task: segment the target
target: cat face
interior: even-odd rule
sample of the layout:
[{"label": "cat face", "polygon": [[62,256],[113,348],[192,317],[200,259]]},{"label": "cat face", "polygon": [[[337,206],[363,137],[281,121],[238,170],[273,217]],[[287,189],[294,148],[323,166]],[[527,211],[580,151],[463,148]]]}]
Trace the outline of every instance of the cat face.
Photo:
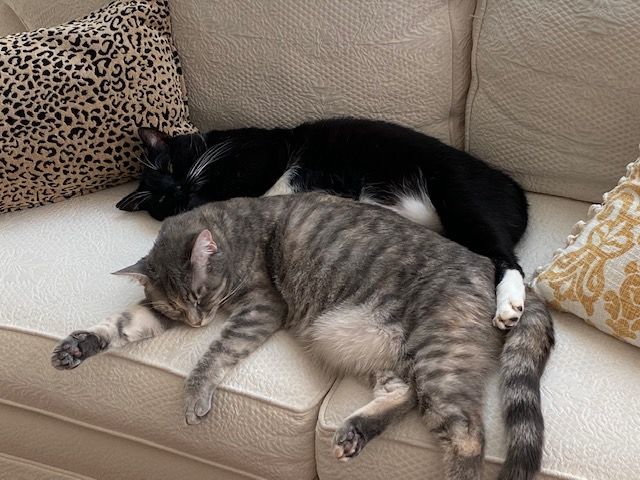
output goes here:
[{"label": "cat face", "polygon": [[116,204],[117,208],[127,211],[147,210],[154,219],[160,220],[187,210],[196,206],[197,192],[201,185],[198,181],[199,177],[196,167],[199,158],[206,150],[205,142],[199,134],[180,135],[173,137],[153,128],[139,128],[139,135],[144,145],[144,153],[139,159],[144,168],[142,172],[137,190],[125,197]]},{"label": "cat face", "polygon": [[182,258],[174,252],[155,252],[156,246],[149,255],[133,265],[114,273],[118,275],[126,275],[134,278],[144,286],[146,299],[151,307],[172,320],[188,324],[193,327],[201,327],[210,323],[214,318],[218,310],[233,293],[226,257],[219,250],[212,238],[209,230],[204,230],[195,238],[189,259]]}]

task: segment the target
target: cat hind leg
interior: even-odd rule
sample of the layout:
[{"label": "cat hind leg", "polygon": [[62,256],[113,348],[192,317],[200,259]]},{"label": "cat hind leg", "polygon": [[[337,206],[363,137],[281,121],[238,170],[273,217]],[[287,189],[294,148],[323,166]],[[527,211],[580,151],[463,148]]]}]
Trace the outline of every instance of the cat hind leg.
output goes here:
[{"label": "cat hind leg", "polygon": [[350,415],[337,430],[334,436],[334,454],[337,459],[344,462],[348,461],[357,456],[368,442],[384,431],[388,425],[399,419],[415,406],[416,398],[414,390],[393,372],[382,372],[377,374],[373,400]]}]

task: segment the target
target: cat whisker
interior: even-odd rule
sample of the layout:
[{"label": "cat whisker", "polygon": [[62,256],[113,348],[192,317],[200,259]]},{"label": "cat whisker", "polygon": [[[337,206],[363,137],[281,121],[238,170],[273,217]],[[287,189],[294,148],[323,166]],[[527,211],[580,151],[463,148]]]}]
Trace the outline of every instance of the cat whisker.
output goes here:
[{"label": "cat whisker", "polygon": [[137,208],[141,203],[152,195],[150,191],[142,191],[138,192],[135,192],[126,197],[123,201],[119,204],[121,208],[125,207],[129,207],[135,204],[134,208]]},{"label": "cat whisker", "polygon": [[196,181],[192,183],[191,184],[191,190],[195,192],[199,191],[199,189],[207,183],[207,179],[205,178],[201,178]]},{"label": "cat whisker", "polygon": [[152,163],[147,156],[146,153],[143,152],[137,159],[142,165],[147,167],[153,170],[158,170],[158,166]]},{"label": "cat whisker", "polygon": [[219,158],[218,154],[226,152],[216,148],[215,150],[208,151],[199,158],[190,171],[188,175],[187,180],[193,180],[199,178],[206,169]]},{"label": "cat whisker", "polygon": [[133,209],[136,210],[140,207],[141,204],[149,198],[150,197],[145,196],[138,199],[136,203],[134,204]]},{"label": "cat whisker", "polygon": [[208,149],[196,160],[187,174],[186,181],[194,181],[198,179],[210,165],[218,160],[231,149],[231,140],[226,141],[213,146]]},{"label": "cat whisker", "polygon": [[215,154],[217,146],[213,146],[205,151],[194,163],[187,174],[187,180],[197,177],[204,166],[208,164]]},{"label": "cat whisker", "polygon": [[221,306],[227,301],[244,285],[245,281],[244,279],[241,279],[235,287],[233,287],[231,291],[226,295],[222,298],[219,304],[219,308]]},{"label": "cat whisker", "polygon": [[151,192],[149,191],[137,191],[133,193],[132,192],[131,197],[146,196],[151,195]]}]

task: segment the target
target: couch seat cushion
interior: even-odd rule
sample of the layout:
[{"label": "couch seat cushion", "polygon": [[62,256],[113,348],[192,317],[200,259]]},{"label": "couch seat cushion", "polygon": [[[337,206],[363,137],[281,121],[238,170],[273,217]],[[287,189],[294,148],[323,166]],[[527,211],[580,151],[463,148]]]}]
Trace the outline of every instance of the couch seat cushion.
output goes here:
[{"label": "couch seat cushion", "polygon": [[[228,377],[215,401],[212,415],[201,425],[188,427],[183,420],[182,383],[219,324],[200,330],[180,326],[157,338],[94,358],[72,371],[57,372],[50,364],[50,353],[57,341],[72,330],[84,328],[142,298],[142,288],[108,273],[132,263],[149,251],[160,224],[143,214],[119,212],[113,205],[134,187],[126,185],[61,203],[0,216],[0,365],[0,418],[10,410],[21,409],[111,435],[124,436],[130,441],[164,449],[200,464],[197,477],[186,474],[180,478],[202,478],[202,462],[237,474],[234,478],[310,479],[315,477],[314,430],[320,405],[334,379],[313,365],[296,342],[285,333],[278,334],[242,364]],[[105,452],[95,452],[95,459],[79,470],[72,455],[65,453],[65,441],[60,442],[59,456],[51,453],[54,446],[22,445],[15,438],[0,442],[0,451],[62,469],[97,478],[127,478],[126,471],[118,473],[119,462],[99,463]],[[167,472],[164,476],[151,468],[135,478],[176,478]]]},{"label": "couch seat cushion", "polygon": [[[542,383],[543,406],[547,429],[542,479],[561,478],[600,480],[631,480],[637,478],[640,446],[636,440],[640,425],[640,413],[635,406],[640,394],[640,353],[634,348],[593,329],[571,314],[554,312],[557,340],[557,347],[552,355]],[[331,439],[336,428],[347,415],[371,399],[371,392],[365,385],[351,378],[337,381],[321,407],[316,434],[316,455],[320,479],[349,478],[353,480],[375,478],[442,479],[441,451],[415,412],[411,412],[404,420],[367,445],[360,457],[346,464],[335,461],[332,455]],[[589,204],[545,195],[530,194],[531,216],[529,231],[520,248],[523,268],[529,276],[540,265],[549,261],[554,249],[562,245],[572,225],[586,214]],[[488,387],[485,411],[487,439],[485,478],[495,479],[504,455],[504,439],[496,378]]]}]

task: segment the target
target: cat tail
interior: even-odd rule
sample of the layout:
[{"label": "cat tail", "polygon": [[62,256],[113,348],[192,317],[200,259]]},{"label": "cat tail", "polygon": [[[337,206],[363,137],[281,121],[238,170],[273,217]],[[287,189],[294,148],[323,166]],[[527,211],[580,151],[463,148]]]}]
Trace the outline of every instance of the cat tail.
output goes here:
[{"label": "cat tail", "polygon": [[501,389],[503,400],[503,412],[507,441],[507,455],[498,480],[532,480],[541,466],[544,435],[544,423],[541,409],[540,388],[540,380],[550,353],[554,345],[554,333],[552,319],[544,303],[531,289],[527,289],[525,312],[520,321],[507,335],[501,356]]}]

